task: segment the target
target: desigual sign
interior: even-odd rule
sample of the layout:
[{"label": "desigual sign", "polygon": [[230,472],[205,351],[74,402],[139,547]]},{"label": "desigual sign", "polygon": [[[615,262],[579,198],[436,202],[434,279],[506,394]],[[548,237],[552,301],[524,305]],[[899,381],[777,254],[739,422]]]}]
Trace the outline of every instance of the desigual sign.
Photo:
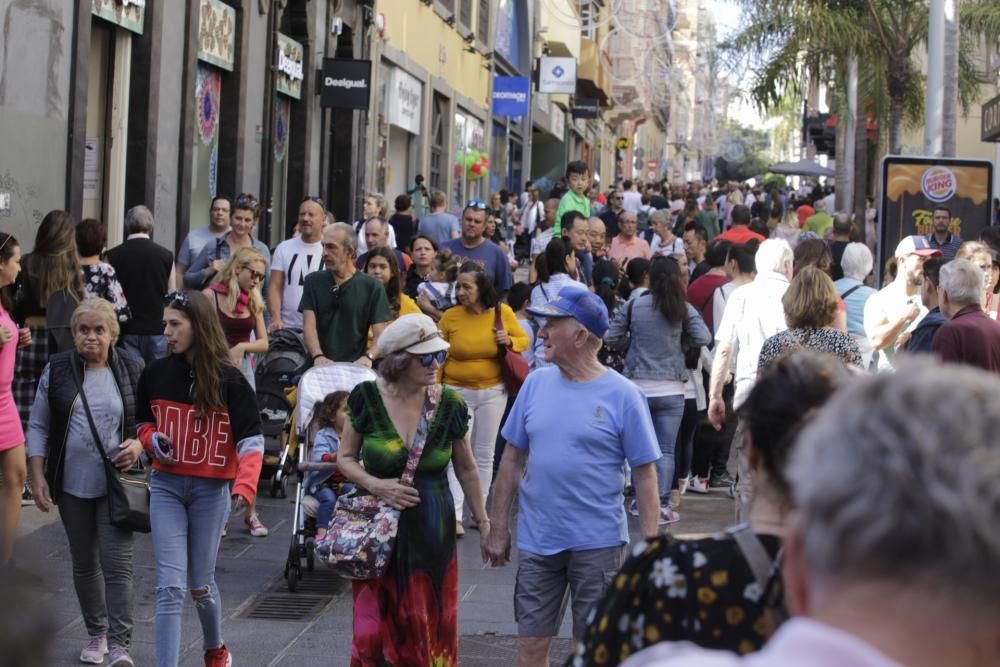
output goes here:
[{"label": "desigual sign", "polygon": [[304,79],[304,47],[300,43],[281,33],[277,33],[278,57],[276,83],[276,90],[297,100],[301,98],[302,83]]},{"label": "desigual sign", "polygon": [[371,74],[372,65],[371,60],[326,58],[323,63],[320,92],[322,108],[366,109],[369,107]]}]

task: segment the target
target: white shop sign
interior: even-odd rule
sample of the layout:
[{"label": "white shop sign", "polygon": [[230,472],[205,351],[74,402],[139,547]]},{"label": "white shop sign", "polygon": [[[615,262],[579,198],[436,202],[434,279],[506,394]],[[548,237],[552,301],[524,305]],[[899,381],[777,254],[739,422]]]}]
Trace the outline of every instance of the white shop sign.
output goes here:
[{"label": "white shop sign", "polygon": [[419,80],[398,67],[394,67],[390,70],[389,87],[386,93],[386,105],[388,112],[388,122],[413,134],[420,134],[422,99],[422,84]]}]

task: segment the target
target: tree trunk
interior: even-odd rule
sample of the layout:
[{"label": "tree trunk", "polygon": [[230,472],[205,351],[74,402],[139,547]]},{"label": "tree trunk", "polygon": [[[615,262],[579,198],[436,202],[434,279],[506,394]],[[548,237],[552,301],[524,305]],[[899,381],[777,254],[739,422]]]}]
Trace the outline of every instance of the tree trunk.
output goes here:
[{"label": "tree trunk", "polygon": [[944,72],[942,134],[942,157],[954,157],[956,153],[956,136],[959,68],[958,62],[959,36],[959,25],[958,0],[944,0],[945,8],[944,45]]},{"label": "tree trunk", "polygon": [[868,167],[867,115],[859,102],[854,131],[854,185],[853,200],[850,207],[854,214],[853,220],[858,226],[863,238],[865,237],[865,214],[868,179]]},{"label": "tree trunk", "polygon": [[888,150],[889,154],[898,155],[901,149],[901,142],[904,118],[904,103],[900,94],[897,90],[895,93],[890,92],[890,97],[888,139]]},{"label": "tree trunk", "polygon": [[844,149],[842,154],[838,154],[838,165],[844,162],[843,178],[838,178],[837,189],[837,210],[848,213],[853,211],[856,185],[855,166],[856,130],[858,102],[858,59],[856,54],[852,54],[847,65],[847,86],[844,143]]}]

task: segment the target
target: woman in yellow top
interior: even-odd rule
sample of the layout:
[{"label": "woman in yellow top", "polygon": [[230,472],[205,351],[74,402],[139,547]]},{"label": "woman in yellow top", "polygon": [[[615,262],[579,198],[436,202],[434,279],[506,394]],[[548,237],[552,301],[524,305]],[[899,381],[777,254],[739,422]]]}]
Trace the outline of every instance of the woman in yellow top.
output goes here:
[{"label": "woman in yellow top", "polygon": [[[390,310],[392,317],[386,324],[390,323],[402,315],[422,312],[414,300],[402,291],[402,280],[398,263],[394,251],[387,247],[379,247],[370,251],[367,255],[363,271],[383,284],[390,306]],[[373,341],[373,334],[369,331],[368,347],[371,348]]]},{"label": "woman in yellow top", "polygon": [[[449,356],[443,367],[443,382],[457,391],[465,401],[471,416],[470,434],[473,453],[479,473],[482,492],[487,497],[492,480],[495,443],[507,402],[498,347],[502,345],[515,352],[521,352],[529,346],[529,339],[510,307],[500,303],[497,292],[489,277],[480,266],[472,262],[467,262],[460,267],[455,290],[458,305],[445,311],[438,325],[444,339],[451,344]],[[462,517],[464,494],[453,471],[449,467],[449,480],[456,510],[457,534],[463,534]],[[495,331],[495,310],[500,304],[502,329]]]}]

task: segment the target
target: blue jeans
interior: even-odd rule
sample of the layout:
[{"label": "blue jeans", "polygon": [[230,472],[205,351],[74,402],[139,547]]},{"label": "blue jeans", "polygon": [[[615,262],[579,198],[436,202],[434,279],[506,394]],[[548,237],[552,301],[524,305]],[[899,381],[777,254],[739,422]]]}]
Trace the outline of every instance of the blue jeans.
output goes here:
[{"label": "blue jeans", "polygon": [[223,528],[231,508],[229,480],[202,478],[153,471],[150,507],[153,545],[157,577],[155,619],[154,626],[158,667],[177,667],[181,637],[181,616],[186,591],[190,588],[202,628],[205,650],[223,646],[221,627],[222,605],[215,579],[216,560]]},{"label": "blue jeans", "polygon": [[656,436],[661,452],[661,457],[657,462],[658,489],[660,498],[661,507],[667,507],[669,500],[670,490],[674,474],[675,464],[675,447],[683,415],[685,399],[682,393],[668,396],[654,397],[648,397],[647,400]]},{"label": "blue jeans", "polygon": [[164,335],[145,335],[129,334],[122,337],[119,343],[120,346],[128,350],[144,360],[146,365],[157,359],[164,357],[166,353],[166,341]]},{"label": "blue jeans", "polygon": [[317,528],[327,529],[330,523],[335,509],[337,498],[336,492],[330,486],[322,486],[311,495],[318,501],[319,505],[316,515],[316,522]]}]

